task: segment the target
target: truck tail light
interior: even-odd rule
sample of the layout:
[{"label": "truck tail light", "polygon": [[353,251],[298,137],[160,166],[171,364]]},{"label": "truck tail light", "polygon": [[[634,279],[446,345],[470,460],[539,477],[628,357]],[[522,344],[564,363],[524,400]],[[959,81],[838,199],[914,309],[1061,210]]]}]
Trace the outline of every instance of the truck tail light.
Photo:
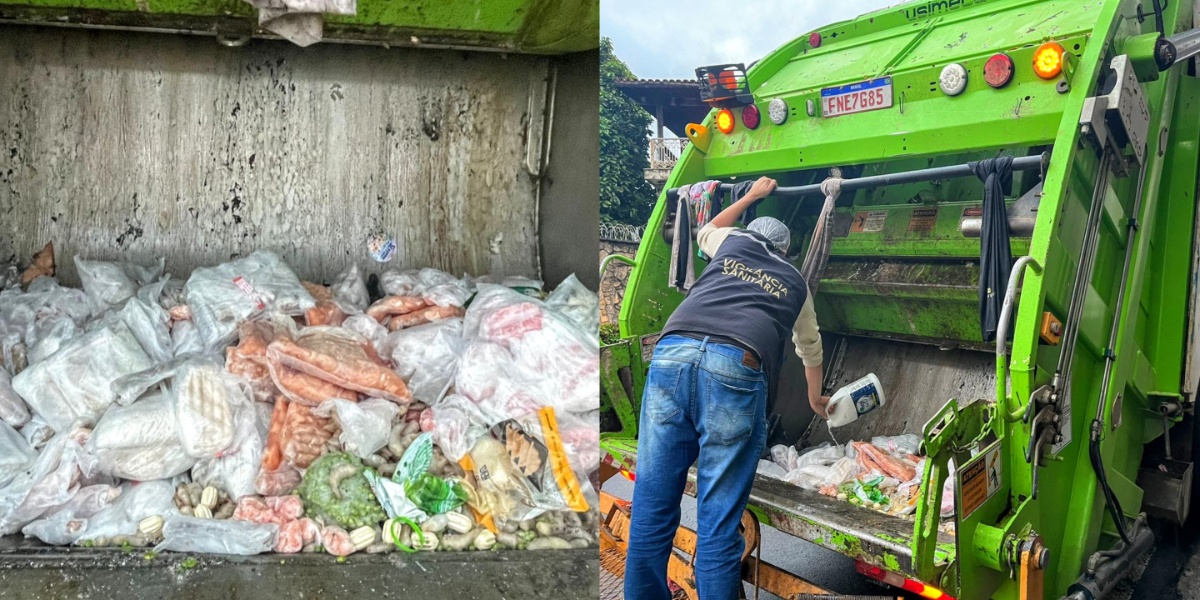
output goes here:
[{"label": "truck tail light", "polygon": [[748,128],[752,130],[757,128],[761,120],[760,110],[754,104],[743,107],[741,115],[743,124]]},{"label": "truck tail light", "polygon": [[1033,63],[1033,67],[1036,74],[1043,79],[1052,79],[1058,76],[1062,71],[1064,56],[1065,51],[1061,45],[1055,42],[1048,42],[1041,45],[1035,52]]},{"label": "truck tail light", "polygon": [[721,109],[717,114],[715,120],[718,130],[724,134],[728,134],[732,132],[734,128],[734,117],[732,112],[728,109]]},{"label": "truck tail light", "polygon": [[862,562],[856,562],[856,569],[859,573],[887,584],[919,595],[924,598],[928,598],[932,600],[955,600],[953,597],[936,588],[915,580],[909,579],[902,576]]},{"label": "truck tail light", "polygon": [[984,75],[986,83],[993,88],[1001,88],[1008,84],[1011,80],[1015,70],[1013,61],[1007,54],[999,53],[991,57],[986,63],[984,69]]},{"label": "truck tail light", "polygon": [[621,468],[619,471],[620,474],[626,478],[631,482],[636,481],[636,477],[635,473],[624,468]]}]

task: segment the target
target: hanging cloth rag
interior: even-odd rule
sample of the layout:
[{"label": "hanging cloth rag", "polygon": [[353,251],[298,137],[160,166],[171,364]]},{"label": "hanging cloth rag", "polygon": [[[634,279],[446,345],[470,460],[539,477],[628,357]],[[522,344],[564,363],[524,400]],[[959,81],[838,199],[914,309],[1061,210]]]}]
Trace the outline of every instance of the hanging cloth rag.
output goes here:
[{"label": "hanging cloth rag", "polygon": [[690,186],[682,186],[678,189],[677,194],[674,229],[672,238],[671,259],[669,274],[669,285],[677,290],[686,294],[694,283],[695,275],[692,248],[692,218],[689,205],[690,193]]},{"label": "hanging cloth rag", "polygon": [[689,185],[690,201],[694,217],[694,223],[697,228],[702,227],[721,210],[720,181],[711,180]]},{"label": "hanging cloth rag", "polygon": [[[730,193],[730,202],[731,204],[741,199],[750,189],[753,185],[754,181],[748,180],[735,184]],[[762,203],[763,199],[760,199],[752,204],[742,215],[742,221],[743,225],[747,225],[757,217],[757,207]]]},{"label": "hanging cloth rag", "polygon": [[1012,182],[1012,156],[1001,156],[968,164],[970,169],[984,184],[984,196],[982,210],[980,276],[978,293],[980,322],[983,341],[987,342],[995,340],[998,320],[1012,264],[1006,206],[1004,200],[1006,195],[1011,194]]},{"label": "hanging cloth rag", "polygon": [[[704,226],[717,214],[722,210],[720,182],[715,180],[707,180],[689,186],[693,223],[697,231]],[[698,258],[706,261],[711,258],[698,248],[695,253]]]},{"label": "hanging cloth rag", "polygon": [[823,181],[820,186],[821,190],[825,197],[824,203],[818,216],[810,244],[800,271],[808,287],[810,295],[815,295],[822,275],[827,263],[831,248],[833,236],[833,221],[835,204],[840,194],[842,181],[840,169],[831,169],[831,176]]},{"label": "hanging cloth rag", "polygon": [[268,30],[302,47],[308,46],[318,42],[323,38],[323,13],[346,15],[356,15],[356,0],[244,0],[259,9],[259,25]]}]

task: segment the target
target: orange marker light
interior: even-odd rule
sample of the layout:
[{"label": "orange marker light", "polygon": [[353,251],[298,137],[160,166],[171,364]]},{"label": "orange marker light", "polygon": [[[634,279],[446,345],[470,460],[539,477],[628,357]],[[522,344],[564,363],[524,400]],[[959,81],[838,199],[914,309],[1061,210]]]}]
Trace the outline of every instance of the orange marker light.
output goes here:
[{"label": "orange marker light", "polygon": [[732,112],[728,109],[722,109],[717,114],[715,119],[718,130],[724,134],[728,134],[732,132],[734,128],[734,117]]},{"label": "orange marker light", "polygon": [[1047,42],[1039,47],[1035,53],[1033,61],[1033,67],[1036,74],[1043,79],[1052,79],[1058,76],[1062,71],[1065,51],[1061,45],[1055,42]]}]

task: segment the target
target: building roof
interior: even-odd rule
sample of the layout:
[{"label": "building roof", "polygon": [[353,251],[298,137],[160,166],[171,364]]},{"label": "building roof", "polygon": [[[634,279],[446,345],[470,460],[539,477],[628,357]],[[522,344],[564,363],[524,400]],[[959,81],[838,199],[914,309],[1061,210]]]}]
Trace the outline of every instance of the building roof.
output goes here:
[{"label": "building roof", "polygon": [[711,108],[700,99],[699,82],[694,79],[619,79],[615,82],[616,87],[656,118],[661,110],[663,124],[677,135],[682,136],[684,127],[690,122],[701,122]]}]

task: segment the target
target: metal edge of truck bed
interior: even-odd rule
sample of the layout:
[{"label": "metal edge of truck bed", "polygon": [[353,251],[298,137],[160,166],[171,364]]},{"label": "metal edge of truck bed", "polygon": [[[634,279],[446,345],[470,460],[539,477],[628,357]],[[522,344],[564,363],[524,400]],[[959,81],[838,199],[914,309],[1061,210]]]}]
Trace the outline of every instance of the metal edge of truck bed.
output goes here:
[{"label": "metal edge of truck bed", "polygon": [[514,551],[366,554],[351,555],[342,562],[328,554],[232,556],[164,552],[153,556],[145,547],[132,550],[52,547],[13,536],[0,537],[0,598],[248,598],[252,597],[367,598],[409,597],[420,591],[422,600],[457,600],[503,598],[594,600],[599,590],[598,557],[596,548],[554,551]]},{"label": "metal edge of truck bed", "polygon": [[[750,509],[765,517],[769,525],[783,532],[894,573],[916,578],[916,570],[910,545],[913,537],[914,522],[881,514],[788,483],[756,474],[748,503]],[[937,561],[939,579],[955,551],[955,539],[948,534],[939,531]],[[693,468],[689,473],[685,492],[693,497],[696,493],[696,473]]]}]

